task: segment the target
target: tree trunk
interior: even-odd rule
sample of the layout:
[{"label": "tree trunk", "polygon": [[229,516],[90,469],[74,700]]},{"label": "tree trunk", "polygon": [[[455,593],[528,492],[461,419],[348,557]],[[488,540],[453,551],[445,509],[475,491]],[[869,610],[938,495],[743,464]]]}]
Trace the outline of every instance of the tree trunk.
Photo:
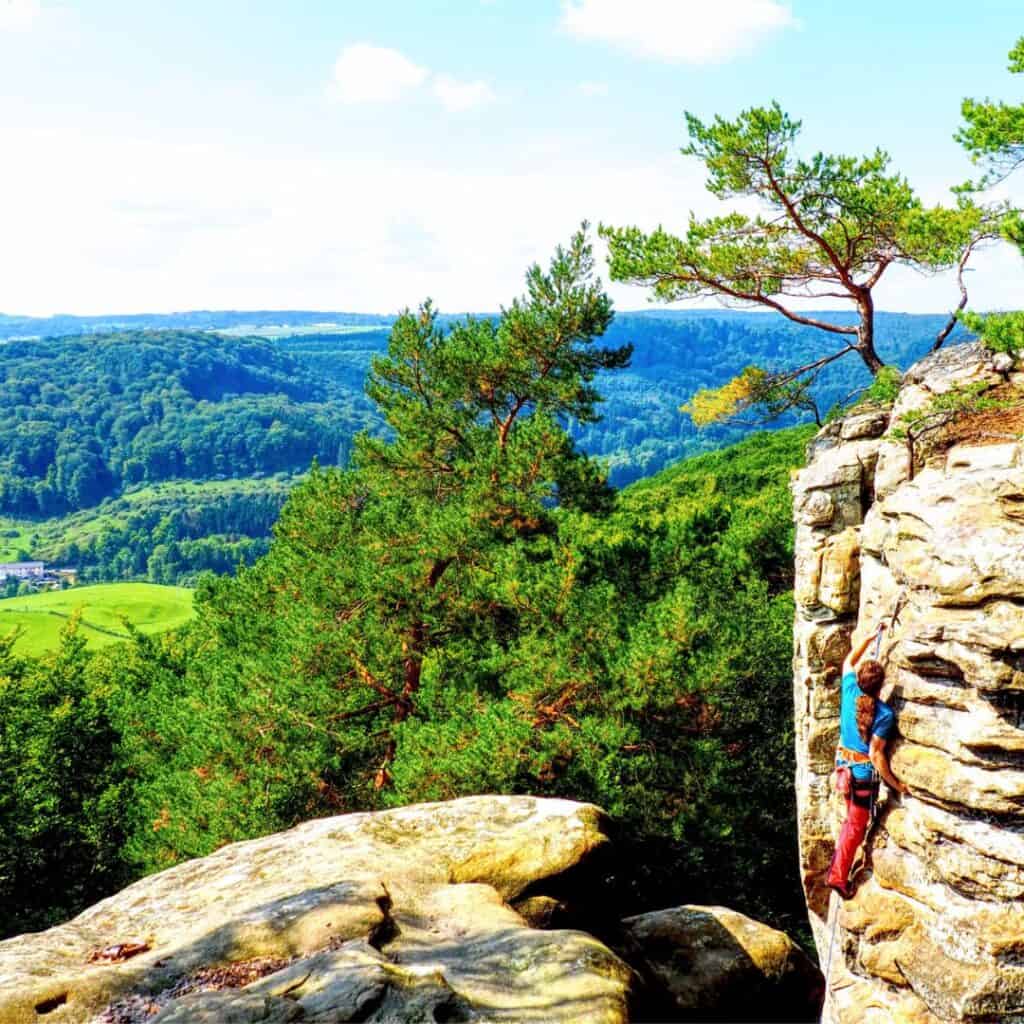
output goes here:
[{"label": "tree trunk", "polygon": [[873,301],[870,291],[865,290],[857,299],[857,306],[860,317],[857,350],[872,376],[876,376],[885,365],[876,352],[874,340],[874,308]]},{"label": "tree trunk", "polygon": [[[402,644],[403,662],[403,686],[395,706],[393,722],[396,726],[407,720],[415,706],[415,698],[421,684],[422,663],[425,651],[427,632],[425,623],[418,619],[411,626]],[[391,782],[390,768],[398,751],[394,737],[390,736],[386,742],[384,757],[375,777],[374,787],[379,790]],[[432,565],[426,579],[427,591],[433,591],[454,559],[440,559]]]},{"label": "tree trunk", "polygon": [[400,723],[406,720],[413,709],[414,699],[420,687],[423,655],[426,635],[425,624],[418,620],[410,629],[408,638],[403,643],[403,687],[399,701],[395,707],[394,722]]}]

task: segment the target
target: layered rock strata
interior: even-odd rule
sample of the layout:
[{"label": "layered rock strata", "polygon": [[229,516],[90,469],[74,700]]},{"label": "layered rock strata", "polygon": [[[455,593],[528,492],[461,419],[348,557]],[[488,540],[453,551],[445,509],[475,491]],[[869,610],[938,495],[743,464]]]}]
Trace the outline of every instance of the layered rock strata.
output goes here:
[{"label": "layered rock strata", "polygon": [[[913,474],[900,427],[907,412],[928,407],[937,395],[978,384],[1024,388],[1024,376],[973,344],[938,353],[911,369],[893,408],[862,411],[827,426],[810,445],[808,464],[794,481],[796,532],[796,604],[794,673],[800,854],[807,903],[822,964],[830,958],[830,990],[823,1020],[841,1023],[1024,1020],[1024,440],[988,429],[970,442],[937,451]],[[823,885],[843,809],[830,784],[838,726],[838,681],[842,661],[852,645],[897,607],[902,610],[881,651],[901,732],[891,759],[895,771],[911,788],[906,797],[884,792],[853,899],[841,904]]]}]

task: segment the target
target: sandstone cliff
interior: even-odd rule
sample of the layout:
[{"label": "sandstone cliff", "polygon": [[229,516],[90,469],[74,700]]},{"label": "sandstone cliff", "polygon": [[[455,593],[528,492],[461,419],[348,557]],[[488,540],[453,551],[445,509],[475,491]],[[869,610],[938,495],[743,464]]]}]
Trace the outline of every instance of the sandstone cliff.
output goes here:
[{"label": "sandstone cliff", "polygon": [[[560,800],[485,796],[307,822],[291,831],[231,846],[140,881],[60,927],[0,942],[0,1024],[134,1024],[151,1021],[162,1024],[376,1021],[530,1021],[623,1024],[636,1009],[659,1019],[812,1020],[820,1003],[820,974],[785,935],[724,908],[686,906],[616,922],[602,885],[612,851],[605,815],[597,807]],[[551,921],[601,920],[607,944],[578,928],[547,929]]]},{"label": "sandstone cliff", "polygon": [[[912,468],[901,430],[909,411],[936,407],[936,396],[980,392],[1013,396],[1024,383],[1010,361],[970,344],[939,352],[908,372],[894,408],[866,408],[826,427],[811,444],[808,464],[794,482],[796,541],[795,687],[800,851],[805,891],[822,964],[836,923],[826,1022],[1024,1021],[1024,450],[1020,411],[1004,408],[960,417],[932,435]],[[902,737],[894,746],[893,769],[911,787],[911,795],[884,797],[853,900],[841,904],[822,885],[843,810],[829,787],[838,725],[838,671],[854,640],[891,612],[901,594],[906,605],[882,648]]]}]

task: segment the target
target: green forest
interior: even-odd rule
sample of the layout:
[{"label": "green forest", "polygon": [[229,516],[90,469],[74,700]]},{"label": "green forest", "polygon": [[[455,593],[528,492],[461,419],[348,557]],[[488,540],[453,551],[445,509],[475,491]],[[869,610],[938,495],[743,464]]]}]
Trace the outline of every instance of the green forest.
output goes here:
[{"label": "green forest", "polygon": [[182,629],[89,651],[72,621],[58,649],[38,660],[20,658],[5,644],[0,679],[0,911],[7,934],[51,924],[142,873],[317,815],[492,791],[541,793],[598,801],[620,821],[627,855],[608,892],[633,906],[718,898],[789,927],[799,926],[802,904],[790,848],[793,825],[789,684],[791,553],[788,477],[802,459],[808,428],[756,435],[732,448],[685,462],[620,492],[610,489],[600,464],[577,448],[559,420],[589,424],[598,412],[597,374],[622,372],[630,350],[607,345],[611,306],[594,278],[590,249],[581,235],[544,270],[532,269],[526,295],[498,319],[471,319],[442,328],[429,306],[403,316],[392,328],[387,352],[373,360],[368,391],[389,431],[358,438],[350,465],[315,468],[288,496],[267,555],[235,576],[204,577],[195,595],[196,618]]},{"label": "green forest", "polygon": [[[207,480],[306,470],[314,458],[327,465],[346,464],[355,433],[381,424],[362,392],[370,360],[386,345],[386,331],[302,334],[266,339],[174,330],[142,331],[7,342],[0,383],[0,438],[0,514],[43,518],[91,508],[135,485],[182,479]],[[697,390],[722,384],[754,360],[771,365],[812,353],[817,339],[805,328],[777,323],[759,314],[729,313],[621,314],[608,330],[610,343],[633,345],[634,357],[627,372],[600,378],[605,400],[599,421],[565,424],[587,453],[607,459],[613,484],[621,485],[660,468],[671,461],[739,438],[744,430],[698,432],[677,407]],[[943,318],[883,313],[878,319],[888,360],[904,366],[926,352]],[[821,381],[816,395],[822,414],[867,381],[854,363],[843,363]]]},{"label": "green forest", "polygon": [[[354,321],[332,331],[295,313],[288,324],[259,328],[259,313],[234,328],[238,315],[213,320],[223,331],[264,331],[269,337],[150,328],[6,342],[0,375],[0,541],[9,559],[32,557],[76,568],[85,581],[145,580],[158,583],[193,585],[203,571],[230,572],[264,554],[287,491],[316,461],[322,466],[347,465],[358,431],[387,432],[382,418],[362,391],[371,360],[387,346],[387,329]],[[735,442],[762,424],[758,418],[698,429],[679,408],[700,389],[720,386],[753,360],[770,366],[814,353],[815,332],[756,314],[705,311],[682,312],[620,314],[607,329],[609,344],[633,346],[630,366],[595,376],[603,398],[599,417],[582,423],[567,412],[561,422],[581,449],[601,460],[616,487],[649,475],[679,459]],[[880,314],[881,348],[897,365],[907,365],[928,349],[942,317]],[[869,378],[864,369],[849,361],[829,367],[815,386],[820,413],[853,395]],[[812,418],[807,410],[781,417],[784,424]],[[447,329],[457,320],[439,315],[438,323]]]},{"label": "green forest", "polygon": [[133,485],[175,479],[212,479],[307,468],[313,458],[332,463],[346,460],[353,433],[370,424],[367,403],[357,392],[346,402],[328,393],[302,366],[270,343],[180,331],[153,335],[145,333],[10,342],[5,345],[0,400],[3,454],[0,460],[0,510],[14,516],[52,516],[91,507]]}]

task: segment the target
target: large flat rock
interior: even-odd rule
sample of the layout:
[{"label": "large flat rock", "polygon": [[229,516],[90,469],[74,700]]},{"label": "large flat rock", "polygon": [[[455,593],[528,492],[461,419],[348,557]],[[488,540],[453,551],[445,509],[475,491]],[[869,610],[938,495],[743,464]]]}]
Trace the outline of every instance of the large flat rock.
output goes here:
[{"label": "large flat rock", "polygon": [[[0,1024],[143,1020],[160,1011],[160,1021],[413,1020],[625,1021],[633,971],[594,937],[578,931],[541,931],[531,928],[507,903],[585,866],[608,845],[604,814],[596,807],[559,800],[484,796],[312,821],[286,832],[230,846],[140,881],[60,927],[0,942]],[[189,992],[190,982],[213,966],[268,963],[277,969],[237,989]],[[147,944],[148,950],[120,964],[89,964],[91,951],[129,942]]]}]

